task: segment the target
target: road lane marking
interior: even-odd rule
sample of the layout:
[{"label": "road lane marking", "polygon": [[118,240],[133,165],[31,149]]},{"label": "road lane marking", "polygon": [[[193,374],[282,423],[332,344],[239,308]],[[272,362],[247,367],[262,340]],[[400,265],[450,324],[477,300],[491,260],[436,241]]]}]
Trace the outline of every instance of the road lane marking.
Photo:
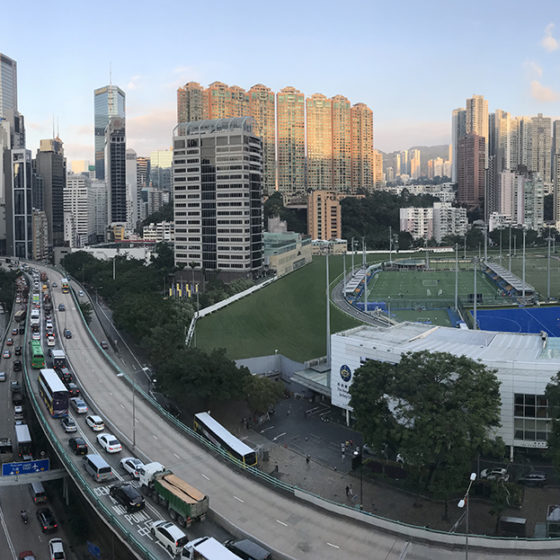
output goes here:
[{"label": "road lane marking", "polygon": [[244,500],[243,500],[240,498],[234,495],[233,498],[234,496],[234,500],[235,499],[242,503],[245,503]]},{"label": "road lane marking", "polygon": [[333,544],[329,542],[326,542],[327,545],[333,548],[340,549],[340,546]]},{"label": "road lane marking", "polygon": [[9,533],[5,519],[4,513],[1,507],[0,508],[0,521],[4,531],[7,542],[11,552],[14,559],[16,558],[16,552]]},{"label": "road lane marking", "polygon": [[281,437],[287,434],[287,432],[283,432],[285,433],[282,433],[276,436],[272,439],[272,441],[276,441]]},{"label": "road lane marking", "polygon": [[172,454],[178,459],[180,459],[180,456],[178,454],[174,453]]},{"label": "road lane marking", "polygon": [[124,404],[120,403],[120,406],[124,409],[125,408]]},{"label": "road lane marking", "polygon": [[287,524],[279,520],[276,520],[276,522],[286,527],[288,526]]},{"label": "road lane marking", "polygon": [[154,434],[152,434],[152,437],[157,440],[158,440],[158,437]]},{"label": "road lane marking", "polygon": [[210,478],[206,475],[203,473],[201,473],[201,476],[207,480],[210,481]]},{"label": "road lane marking", "polygon": [[261,430],[260,434],[261,433],[267,432],[266,431],[274,428],[276,426],[272,426],[268,427],[262,430]]}]

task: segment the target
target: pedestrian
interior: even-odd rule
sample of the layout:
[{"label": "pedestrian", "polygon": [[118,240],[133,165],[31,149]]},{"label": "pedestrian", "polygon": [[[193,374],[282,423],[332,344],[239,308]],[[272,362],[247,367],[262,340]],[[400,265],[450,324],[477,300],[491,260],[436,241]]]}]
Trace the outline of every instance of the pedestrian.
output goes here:
[{"label": "pedestrian", "polygon": [[349,496],[352,497],[353,495],[353,491],[351,483],[349,486]]},{"label": "pedestrian", "polygon": [[347,498],[349,496],[350,488],[347,484],[345,490]]},{"label": "pedestrian", "polygon": [[310,460],[310,456],[308,453],[306,456],[306,464],[309,464]]}]

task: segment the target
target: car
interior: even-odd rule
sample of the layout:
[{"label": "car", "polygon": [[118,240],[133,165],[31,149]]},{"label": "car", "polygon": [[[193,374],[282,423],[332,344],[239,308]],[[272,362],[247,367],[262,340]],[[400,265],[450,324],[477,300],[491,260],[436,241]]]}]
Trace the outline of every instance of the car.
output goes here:
[{"label": "car", "polygon": [[72,337],[72,331],[71,333],[70,329],[64,329],[64,333],[63,333],[65,338],[67,339],[71,339]]},{"label": "car", "polygon": [[63,428],[66,433],[72,433],[77,431],[77,426],[71,415],[61,419],[61,424]]},{"label": "car", "polygon": [[518,479],[517,482],[524,485],[529,486],[535,486],[542,487],[546,484],[547,480],[547,473],[534,471],[529,473],[528,473]]},{"label": "car", "polygon": [[86,403],[82,398],[78,397],[73,397],[69,399],[69,402],[72,408],[79,414],[85,414],[88,412],[88,408]]},{"label": "car", "polygon": [[14,351],[14,355],[19,356],[21,356],[22,352],[22,346],[17,346]]},{"label": "car", "polygon": [[122,451],[122,446],[118,440],[112,434],[108,433],[102,433],[97,436],[97,442],[106,452],[111,453],[117,453]]},{"label": "car", "polygon": [[49,560],[65,560],[66,558],[64,550],[63,540],[59,538],[54,538],[49,541]]},{"label": "car", "polygon": [[49,347],[53,347],[56,345],[55,338],[54,336],[47,336],[47,346]]},{"label": "car", "polygon": [[103,421],[101,417],[96,415],[88,415],[86,418],[86,423],[93,431],[97,431],[100,432],[104,430],[105,426]]},{"label": "car", "polygon": [[8,346],[12,346],[14,343],[13,339],[12,338],[8,338],[6,341],[6,345]]},{"label": "car", "polygon": [[106,340],[102,340],[100,343],[101,348],[105,349],[106,351],[109,347],[108,342]]},{"label": "car", "polygon": [[139,478],[139,469],[144,466],[144,463],[140,460],[134,457],[126,457],[120,460],[120,464],[122,468],[134,478],[137,479]]},{"label": "car", "polygon": [[78,295],[80,296],[78,297],[82,297],[84,296],[84,292],[81,290],[80,290]]},{"label": "car", "polygon": [[59,285],[55,282],[53,282],[52,285],[53,288],[57,288],[58,286]]},{"label": "car", "polygon": [[70,394],[71,397],[76,397],[80,394],[80,390],[78,386],[74,383],[69,381],[66,385],[67,389]]},{"label": "car", "polygon": [[506,482],[509,480],[509,474],[507,473],[507,469],[503,468],[489,468],[483,469],[480,473],[480,478],[488,480],[498,480]]},{"label": "car", "polygon": [[234,539],[230,539],[224,542],[224,546],[229,550],[234,553],[235,556],[245,560],[271,560],[271,553],[260,545],[249,539],[244,539],[238,540]]},{"label": "car", "polygon": [[52,532],[57,531],[58,525],[52,512],[49,508],[41,508],[36,511],[36,516],[40,526],[43,533]]},{"label": "car", "polygon": [[18,560],[36,560],[36,558],[33,552],[29,550],[25,551],[23,551],[19,553],[18,558]]},{"label": "car", "polygon": [[0,371],[0,382],[5,382],[7,378],[6,375],[6,373],[2,371],[1,373]]},{"label": "car", "polygon": [[13,370],[14,372],[18,372],[22,371],[22,364],[21,360],[15,360],[13,364]]},{"label": "car", "polygon": [[40,340],[41,336],[39,331],[36,331],[32,332],[32,340]]},{"label": "car", "polygon": [[18,327],[14,327],[16,328],[13,328],[11,332],[12,336],[17,336],[19,332],[19,331]]},{"label": "car", "polygon": [[153,522],[150,529],[150,532],[153,538],[166,549],[173,556],[179,553],[180,551],[188,541],[188,539],[184,532],[171,522],[161,519]]},{"label": "car", "polygon": [[54,327],[52,321],[50,320],[46,320],[45,327],[48,330],[53,330]]},{"label": "car", "polygon": [[12,393],[22,392],[21,391],[21,387],[20,383],[16,381],[12,381],[11,383],[10,381],[10,389]]},{"label": "car", "polygon": [[73,380],[72,374],[68,368],[64,366],[62,366],[56,369],[56,370],[59,377],[65,384],[68,383],[72,382]]},{"label": "car", "polygon": [[61,302],[58,306],[58,311],[60,312],[64,312],[65,310],[65,305],[62,303]]},{"label": "car", "polygon": [[14,408],[14,419],[17,420],[23,420],[24,416],[23,415],[23,406],[21,405],[15,405]]},{"label": "car", "polygon": [[141,510],[145,507],[145,502],[144,498],[138,489],[131,484],[126,482],[111,486],[109,491],[111,496],[118,502],[126,508],[129,512]]},{"label": "car", "polygon": [[19,327],[19,334],[25,334],[25,328],[26,327],[23,326]]},{"label": "car", "polygon": [[71,450],[77,455],[86,455],[88,452],[88,447],[86,441],[81,437],[72,437],[68,440],[68,444]]},{"label": "car", "polygon": [[11,354],[10,350],[6,349],[7,350],[4,350],[2,354],[2,358],[7,359],[11,358]]}]

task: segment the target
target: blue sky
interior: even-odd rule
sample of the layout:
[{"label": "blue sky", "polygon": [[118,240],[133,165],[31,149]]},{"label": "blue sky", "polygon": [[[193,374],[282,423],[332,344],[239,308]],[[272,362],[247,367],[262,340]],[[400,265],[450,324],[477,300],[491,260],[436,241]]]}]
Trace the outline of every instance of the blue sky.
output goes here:
[{"label": "blue sky", "polygon": [[228,2],[142,1],[48,2],[33,0],[26,2],[24,12],[17,2],[2,5],[0,51],[18,61],[18,88],[19,108],[26,118],[29,148],[35,151],[41,138],[51,137],[54,116],[69,159],[93,159],[93,89],[108,84],[111,66],[112,81],[127,92],[127,144],[141,155],[170,146],[175,117],[177,87],[193,79],[205,86],[217,80],[247,88],[261,82],[276,91],[291,84],[307,95],[318,92],[331,96],[343,93],[352,103],[365,102],[374,110],[375,147],[388,152],[420,144],[429,145],[450,142],[450,113],[474,93],[487,97],[490,111],[500,108],[517,115],[560,115],[560,6],[557,1],[474,1],[467,3],[451,1],[351,2],[259,1]]}]

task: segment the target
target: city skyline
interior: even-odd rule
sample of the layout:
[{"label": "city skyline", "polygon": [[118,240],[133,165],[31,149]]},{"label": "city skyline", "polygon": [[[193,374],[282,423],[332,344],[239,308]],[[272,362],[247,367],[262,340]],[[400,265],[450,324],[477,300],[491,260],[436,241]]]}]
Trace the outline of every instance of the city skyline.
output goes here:
[{"label": "city skyline", "polygon": [[[327,9],[319,11],[314,6],[289,3],[272,17],[269,9],[257,11],[251,2],[242,8],[219,2],[212,12],[213,35],[210,41],[206,25],[195,25],[208,18],[208,7],[165,4],[147,18],[141,4],[133,11],[127,3],[117,6],[101,1],[98,12],[112,15],[91,25],[85,13],[81,19],[66,1],[47,12],[39,2],[30,3],[41,16],[30,22],[25,42],[14,25],[3,30],[0,51],[18,62],[18,110],[25,115],[29,149],[36,150],[40,139],[52,137],[53,127],[64,141],[67,158],[94,160],[92,92],[112,82],[127,94],[127,145],[142,154],[170,147],[176,112],[176,89],[191,80],[206,85],[218,80],[247,89],[260,82],[275,92],[292,85],[307,97],[319,92],[329,98],[342,95],[373,110],[376,148],[386,152],[418,146],[442,144],[451,142],[450,112],[467,98],[477,93],[489,101],[489,110],[503,109],[513,114],[530,116],[541,113],[554,119],[560,112],[560,21],[554,22],[554,2],[539,2],[530,20],[521,16],[521,3],[474,3],[468,13],[438,1],[421,6],[411,5],[396,17],[390,7],[357,4],[345,13]],[[45,28],[57,39],[57,47],[46,58],[41,54]],[[15,5],[4,8],[5,16],[17,18]],[[251,20],[251,34],[238,33]],[[124,22],[115,34],[115,21]]]}]

